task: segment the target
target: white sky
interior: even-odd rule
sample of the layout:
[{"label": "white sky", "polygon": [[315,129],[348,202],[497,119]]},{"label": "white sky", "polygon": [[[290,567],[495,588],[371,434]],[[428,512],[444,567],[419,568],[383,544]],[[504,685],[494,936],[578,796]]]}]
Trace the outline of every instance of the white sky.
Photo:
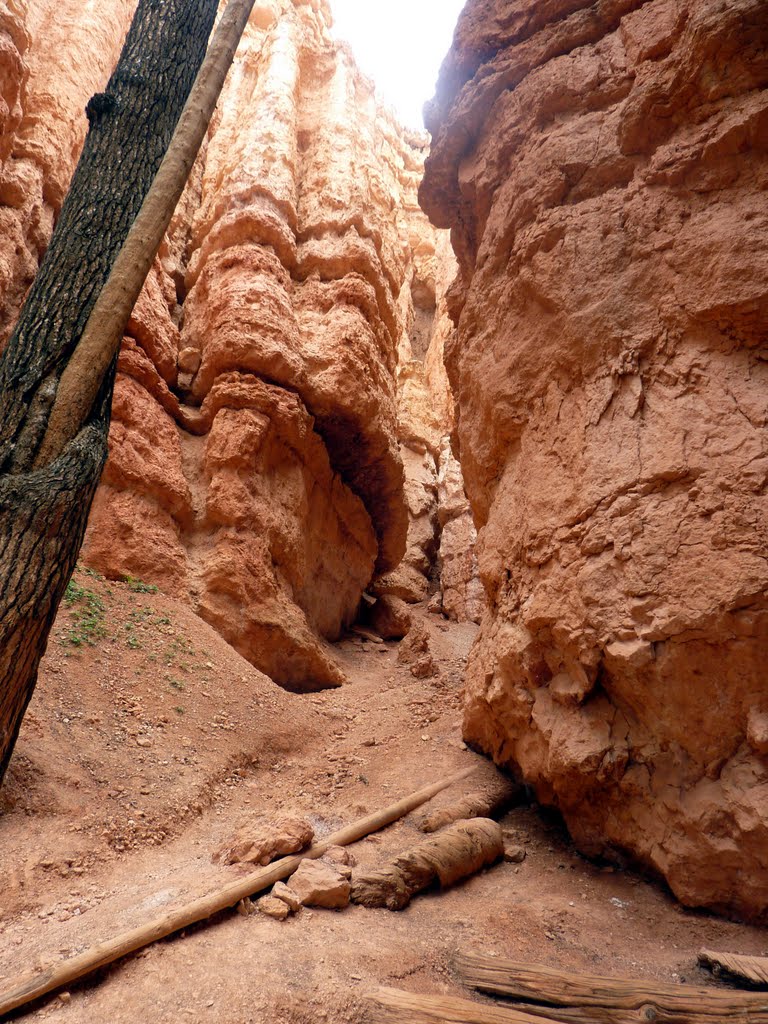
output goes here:
[{"label": "white sky", "polygon": [[455,25],[466,0],[389,0],[385,3],[368,0],[329,0],[334,17],[336,37],[350,42],[361,70],[374,79],[380,97],[395,109],[404,124],[414,128],[423,128],[422,107],[425,101],[432,98],[440,65],[450,46]]}]

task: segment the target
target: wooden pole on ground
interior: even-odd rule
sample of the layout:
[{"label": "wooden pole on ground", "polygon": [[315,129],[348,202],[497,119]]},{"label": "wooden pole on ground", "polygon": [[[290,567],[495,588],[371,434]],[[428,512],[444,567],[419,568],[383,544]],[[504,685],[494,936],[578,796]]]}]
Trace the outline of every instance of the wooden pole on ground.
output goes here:
[{"label": "wooden pole on ground", "polygon": [[416,791],[396,803],[369,815],[334,833],[302,853],[281,859],[268,866],[232,882],[215,892],[169,911],[152,921],[93,946],[73,958],[35,971],[11,981],[9,987],[0,993],[0,1016],[5,1014],[125,956],[233,906],[244,899],[291,875],[303,860],[319,858],[332,846],[348,845],[395,822],[445,789],[469,776],[475,769],[471,767]]},{"label": "wooden pole on ground", "polygon": [[622,978],[611,978],[570,973],[523,962],[510,961],[473,952],[464,952],[458,956],[456,964],[458,975],[465,984],[482,992],[544,1005],[531,1006],[529,1011],[556,1021],[622,1024],[650,1021],[680,1024],[695,1022],[702,1024],[768,1024],[768,992],[759,993]]},{"label": "wooden pole on ground", "polygon": [[372,1024],[542,1024],[542,1018],[523,1011],[496,1005],[480,1003],[450,996],[425,996],[389,988],[381,988],[365,995],[371,1006],[364,1019]]}]

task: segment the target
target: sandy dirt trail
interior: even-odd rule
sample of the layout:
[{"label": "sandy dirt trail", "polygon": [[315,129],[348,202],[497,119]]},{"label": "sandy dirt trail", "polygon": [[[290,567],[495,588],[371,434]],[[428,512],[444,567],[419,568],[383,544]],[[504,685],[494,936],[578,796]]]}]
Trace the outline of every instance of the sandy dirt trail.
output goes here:
[{"label": "sandy dirt trail", "polygon": [[[310,696],[286,695],[248,665],[186,608],[135,583],[114,584],[80,573],[75,582],[102,602],[101,630],[93,645],[68,641],[68,630],[81,631],[90,598],[76,598],[61,612],[2,805],[0,820],[3,878],[0,906],[0,979],[74,953],[237,876],[239,868],[213,864],[211,854],[248,816],[278,810],[307,815],[320,836],[470,763],[489,769],[461,740],[460,691],[463,667],[476,627],[452,624],[418,609],[439,675],[417,680],[397,658],[398,643],[377,644],[352,636],[335,648],[352,685]],[[304,909],[284,922],[231,912],[136,954],[14,1016],[19,1020],[57,1019],[64,1024],[198,1021],[202,1024],[349,1024],[366,1021],[365,992],[379,985],[468,996],[452,973],[456,950],[471,949],[571,969],[701,983],[712,981],[694,965],[700,947],[765,954],[766,932],[681,909],[659,884],[624,870],[589,863],[575,852],[555,816],[525,805],[506,813],[501,822],[528,854],[522,864],[502,863],[447,892],[429,892],[401,913],[352,907],[340,912]],[[360,865],[374,865],[420,839],[413,815],[352,847]],[[433,802],[437,807],[457,796],[447,791]]]}]

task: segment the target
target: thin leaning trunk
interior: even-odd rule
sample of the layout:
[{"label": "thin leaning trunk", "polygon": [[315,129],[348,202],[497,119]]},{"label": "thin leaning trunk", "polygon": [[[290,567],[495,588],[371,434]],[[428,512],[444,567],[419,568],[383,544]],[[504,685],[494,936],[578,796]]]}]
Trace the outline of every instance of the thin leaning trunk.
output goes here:
[{"label": "thin leaning trunk", "polygon": [[[34,690],[39,665],[58,606],[77,559],[90,507],[104,464],[117,353],[123,331],[193,163],[254,0],[231,0],[206,58],[206,44],[219,6],[216,0],[140,0],[119,61],[105,92],[88,102],[89,134],[49,248],[0,363],[0,784],[5,774],[25,711]],[[188,98],[176,144],[163,160]],[[190,92],[205,59],[193,96]]]}]

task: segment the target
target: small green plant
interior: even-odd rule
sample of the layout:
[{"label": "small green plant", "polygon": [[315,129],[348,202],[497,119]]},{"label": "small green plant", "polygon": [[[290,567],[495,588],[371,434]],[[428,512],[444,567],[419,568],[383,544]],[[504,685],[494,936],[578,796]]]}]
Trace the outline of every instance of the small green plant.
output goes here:
[{"label": "small green plant", "polygon": [[148,606],[144,606],[144,607],[132,610],[129,614],[129,619],[136,623],[142,624],[148,622],[154,613],[154,610]]},{"label": "small green plant", "polygon": [[175,712],[181,715],[185,713],[185,710],[183,706],[177,706],[173,708]]},{"label": "small green plant", "polygon": [[146,583],[130,575],[127,574],[123,576],[123,580],[132,592],[137,593],[157,593],[159,588],[155,585]]},{"label": "small green plant", "polygon": [[126,642],[126,646],[131,649],[135,650],[140,649],[142,645],[138,639],[135,635],[131,634],[128,638]]},{"label": "small green plant", "polygon": [[94,569],[88,567],[82,566],[78,564],[76,569],[85,575],[97,580],[104,581],[105,577]]},{"label": "small green plant", "polygon": [[65,606],[72,609],[72,626],[63,634],[62,641],[76,647],[80,647],[84,645],[95,646],[98,640],[106,636],[106,616],[104,603],[98,595],[87,588],[83,587],[72,578],[67,585],[64,597]]},{"label": "small green plant", "polygon": [[194,649],[186,638],[182,637],[176,637],[170,641],[162,655],[167,667],[171,667],[177,659],[184,655],[195,655]]},{"label": "small green plant", "polygon": [[170,676],[168,680],[170,685],[170,686],[182,692],[185,688],[184,682]]}]

